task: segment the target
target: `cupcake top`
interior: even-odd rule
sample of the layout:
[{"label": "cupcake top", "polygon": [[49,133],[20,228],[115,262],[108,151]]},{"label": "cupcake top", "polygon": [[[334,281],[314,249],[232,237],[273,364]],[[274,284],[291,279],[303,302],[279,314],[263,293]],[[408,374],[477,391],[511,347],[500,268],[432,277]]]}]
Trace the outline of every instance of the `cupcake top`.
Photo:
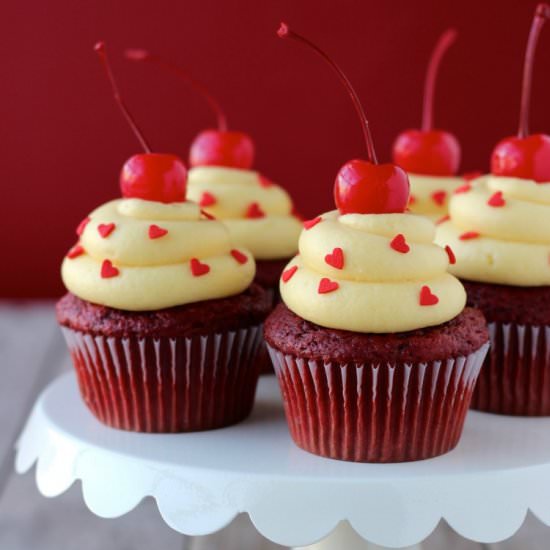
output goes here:
[{"label": "cupcake top", "polygon": [[451,272],[462,278],[474,281],[521,286],[535,286],[550,285],[550,182],[545,183],[523,178],[486,175],[459,189],[450,202],[450,219],[439,225],[436,240],[443,245],[451,245],[456,255],[457,263],[451,267]]},{"label": "cupcake top", "polygon": [[306,223],[299,242],[299,254],[288,265],[282,275],[280,286],[281,295],[288,308],[301,317],[324,327],[368,333],[390,333],[413,330],[444,323],[454,318],[464,309],[466,298],[465,292],[459,281],[446,271],[453,254],[449,249],[445,250],[434,244],[435,225],[425,217],[405,213],[373,214],[350,213],[341,215],[334,210]]},{"label": "cupcake top", "polygon": [[62,264],[62,278],[68,290],[84,300],[118,309],[134,311],[152,310],[234,295],[244,291],[251,283],[255,273],[255,265],[251,254],[246,249],[233,247],[227,230],[222,223],[205,218],[196,204],[189,202],[165,203],[134,198],[126,198],[111,201],[94,210],[80,225],[77,231],[80,237],[79,243],[69,251]]},{"label": "cupcake top", "polygon": [[122,198],[108,202],[95,210],[78,225],[77,232],[80,240],[67,254],[62,263],[62,279],[67,289],[75,296],[98,305],[129,311],[151,311],[239,294],[250,285],[255,275],[255,264],[250,252],[232,247],[229,234],[224,225],[211,219],[203,213],[198,205],[186,200],[187,170],[182,160],[174,154],[154,152],[122,99],[116,80],[110,66],[104,42],[98,42],[94,48],[102,64],[120,110],[144,151],[129,158],[123,165],[119,180]]},{"label": "cupcake top", "polygon": [[[334,61],[314,43],[282,23],[278,31],[279,37],[296,41],[312,50],[325,61],[338,76],[353,103],[362,127],[367,158],[349,160],[338,171],[334,186],[334,197],[337,210],[305,222],[299,241],[299,254],[285,267],[280,282],[281,297],[288,308],[300,317],[322,327],[364,333],[389,333],[404,332],[445,323],[460,314],[466,304],[466,294],[460,282],[446,271],[453,256],[451,249],[444,250],[434,244],[435,226],[429,219],[406,212],[409,201],[410,185],[407,173],[399,165],[378,162],[370,126],[361,103],[349,80]],[[447,135],[436,132],[436,139],[448,140]]]},{"label": "cupcake top", "polygon": [[223,220],[236,244],[250,250],[256,259],[265,260],[275,260],[287,258],[296,253],[301,224],[293,212],[293,205],[290,197],[285,190],[254,170],[222,166],[196,166],[189,171],[188,188],[188,197],[198,203],[207,212],[216,218]]},{"label": "cupcake top", "polygon": [[550,136],[545,134],[532,134],[529,130],[531,86],[536,47],[543,27],[550,18],[550,4],[541,3],[536,7],[527,44],[524,66],[519,124],[517,134],[503,139],[494,147],[491,157],[491,174],[476,179],[456,191],[450,203],[450,219],[441,224],[437,232],[437,242],[453,246],[457,261],[451,272],[461,277],[472,281],[519,286],[550,286]]}]

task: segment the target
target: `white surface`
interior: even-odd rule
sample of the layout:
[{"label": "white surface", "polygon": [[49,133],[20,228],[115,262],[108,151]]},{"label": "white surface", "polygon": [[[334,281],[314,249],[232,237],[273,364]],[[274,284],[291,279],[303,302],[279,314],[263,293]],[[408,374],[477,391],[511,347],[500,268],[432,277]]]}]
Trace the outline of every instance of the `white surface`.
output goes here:
[{"label": "white surface", "polygon": [[462,536],[490,543],[511,536],[522,523],[528,506],[547,524],[550,520],[550,419],[521,419],[471,413],[459,448],[449,455],[428,461],[407,464],[385,465],[352,464],[323,459],[298,450],[291,442],[284,421],[275,379],[262,379],[257,406],[249,421],[220,431],[181,435],[148,435],[125,433],[104,428],[90,415],[79,399],[73,375],[66,375],[51,386],[40,399],[20,443],[17,464],[18,471],[27,471],[38,458],[37,481],[41,491],[51,497],[64,491],[77,479],[82,479],[84,497],[91,510],[104,517],[115,517],[130,511],[147,494],[155,497],[164,520],[178,531],[193,535],[211,533],[226,525],[238,512],[248,512],[259,531],[278,543],[297,546],[310,544],[326,536],[340,520],[348,519],[356,531],[370,541],[383,546],[400,547],[415,544],[427,536],[443,516]]}]

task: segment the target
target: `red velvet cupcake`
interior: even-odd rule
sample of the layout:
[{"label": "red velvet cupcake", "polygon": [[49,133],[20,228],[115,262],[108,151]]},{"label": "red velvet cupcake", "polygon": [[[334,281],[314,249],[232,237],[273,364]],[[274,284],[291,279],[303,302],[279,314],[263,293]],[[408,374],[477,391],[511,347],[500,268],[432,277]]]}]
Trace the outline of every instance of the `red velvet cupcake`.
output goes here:
[{"label": "red velvet cupcake", "polygon": [[[211,429],[229,425],[244,419],[251,410],[259,372],[256,357],[261,341],[261,325],[271,306],[267,292],[252,283],[255,275],[255,261],[247,249],[233,245],[226,227],[202,214],[199,205],[185,200],[186,170],[181,160],[172,155],[147,152],[130,158],[124,165],[120,180],[123,198],[111,201],[94,210],[78,227],[79,242],[71,249],[63,261],[62,276],[69,293],[57,304],[57,314],[70,350],[84,402],[102,423],[118,428],[146,432],[174,432]],[[101,43],[97,48],[108,69],[104,48]]]},{"label": "red velvet cupcake", "polygon": [[[265,335],[281,388],[291,435],[298,446],[312,453],[331,458],[362,462],[398,462],[429,458],[448,452],[458,443],[478,373],[488,348],[488,334],[482,313],[465,309],[466,295],[461,283],[446,271],[453,254],[433,244],[435,225],[427,218],[405,212],[410,194],[407,174],[397,166],[377,164],[367,121],[361,116],[370,161],[354,160],[343,165],[336,178],[335,195],[337,209],[307,222],[299,240],[299,254],[287,266],[281,277],[280,290],[283,302],[265,322]],[[279,34],[312,44],[283,25]],[[353,90],[342,75],[359,112],[363,112]],[[313,46],[326,59],[326,55]]]},{"label": "red velvet cupcake", "polygon": [[453,196],[450,202],[450,218],[439,226],[436,240],[443,246],[450,245],[456,254],[456,263],[450,270],[464,281],[470,304],[481,309],[487,317],[491,336],[491,349],[481,373],[473,404],[476,409],[493,413],[535,416],[550,415],[550,135],[528,133],[528,114],[530,82],[535,46],[544,22],[550,18],[550,4],[540,4],[536,10],[527,49],[519,135],[503,139],[494,149],[491,161],[491,174],[475,179]]}]

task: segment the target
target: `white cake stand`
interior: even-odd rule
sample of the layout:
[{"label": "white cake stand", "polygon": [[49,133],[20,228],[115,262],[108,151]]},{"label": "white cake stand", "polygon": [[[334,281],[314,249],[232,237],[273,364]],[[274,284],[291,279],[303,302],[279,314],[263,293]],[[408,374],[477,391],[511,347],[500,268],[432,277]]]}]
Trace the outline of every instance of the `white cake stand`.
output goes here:
[{"label": "white cake stand", "polygon": [[[481,542],[496,542],[510,537],[522,524],[528,508],[545,523],[550,525],[550,418],[511,418],[471,412],[459,448],[446,456],[421,462],[385,465],[348,463],[320,458],[299,450],[289,438],[275,378],[262,378],[253,415],[240,425],[216,431],[179,435],[149,435],[129,433],[106,428],[93,418],[80,400],[74,375],[66,374],[50,385],[39,399],[18,444],[16,469],[25,473],[37,462],[36,477],[39,489],[45,496],[56,496],[68,489],[76,480],[82,480],[83,496],[90,510],[100,516],[113,518],[131,511],[145,496],[153,496],[166,523],[179,532],[192,536],[210,534],[229,524],[238,513],[247,512],[258,531],[272,541],[287,546],[305,546],[324,539],[342,521],[347,520],[359,536],[379,546],[397,548],[416,544],[429,535],[443,517],[462,536]],[[367,547],[351,529],[342,527],[314,548],[352,548]]]}]

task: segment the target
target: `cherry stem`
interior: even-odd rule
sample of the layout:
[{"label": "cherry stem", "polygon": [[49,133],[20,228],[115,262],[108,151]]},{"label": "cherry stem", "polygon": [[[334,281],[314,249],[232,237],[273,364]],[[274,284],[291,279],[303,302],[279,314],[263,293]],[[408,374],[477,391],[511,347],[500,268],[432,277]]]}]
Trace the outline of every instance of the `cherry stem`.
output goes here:
[{"label": "cherry stem", "polygon": [[277,34],[279,38],[290,38],[302,43],[312,49],[330,65],[336,73],[346,89],[352,100],[360,120],[364,136],[369,161],[374,164],[378,164],[377,156],[375,151],[373,139],[368,121],[362,105],[357,95],[348,78],[333,60],[322,50],[316,45],[306,38],[290,29],[286,23],[281,22]]},{"label": "cherry stem", "polygon": [[181,67],[155,54],[143,49],[126,49],[125,56],[128,60],[137,61],[149,62],[162,68],[166,69],[181,78],[206,100],[217,119],[218,130],[224,133],[228,129],[226,116],[219,103],[206,87],[200,82],[193,78]]},{"label": "cherry stem", "polygon": [[432,52],[429,63],[425,79],[424,90],[422,120],[421,131],[429,131],[433,129],[434,109],[434,102],[435,86],[439,70],[440,63],[447,50],[455,41],[458,34],[456,30],[451,28],[443,32]]},{"label": "cherry stem", "polygon": [[114,97],[126,120],[146,153],[150,153],[153,151],[144,137],[135,120],[125,104],[121,96],[115,79],[110,66],[104,42],[98,42],[94,48],[100,59],[109,80],[111,84]]},{"label": "cherry stem", "polygon": [[529,35],[524,63],[520,111],[520,118],[518,132],[518,137],[523,138],[529,134],[529,120],[532,84],[532,75],[536,48],[540,34],[546,20],[550,18],[550,4],[541,3],[537,5]]}]

